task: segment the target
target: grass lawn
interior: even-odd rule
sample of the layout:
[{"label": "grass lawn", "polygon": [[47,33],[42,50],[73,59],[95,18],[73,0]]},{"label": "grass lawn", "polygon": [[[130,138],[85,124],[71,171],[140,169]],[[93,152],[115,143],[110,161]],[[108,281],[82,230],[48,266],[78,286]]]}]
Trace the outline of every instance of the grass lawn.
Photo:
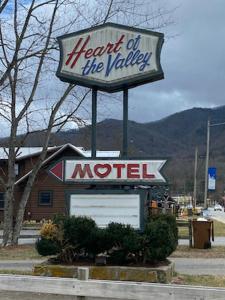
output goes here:
[{"label": "grass lawn", "polygon": [[225,224],[215,220],[213,220],[214,226],[214,235],[219,237],[224,236],[225,236]]},{"label": "grass lawn", "polygon": [[188,285],[202,286],[213,287],[218,287],[225,288],[225,276],[221,276],[203,275],[190,275],[176,274],[173,279],[171,283],[175,284]]},{"label": "grass lawn", "polygon": [[183,258],[225,258],[225,246],[213,246],[212,248],[206,249],[201,249],[189,248],[189,246],[183,245],[179,245],[175,251],[174,251],[170,257]]},{"label": "grass lawn", "polygon": [[20,245],[18,246],[12,246],[4,247],[0,247],[0,260],[20,260],[39,259],[44,258],[38,254],[36,250],[34,245]]}]

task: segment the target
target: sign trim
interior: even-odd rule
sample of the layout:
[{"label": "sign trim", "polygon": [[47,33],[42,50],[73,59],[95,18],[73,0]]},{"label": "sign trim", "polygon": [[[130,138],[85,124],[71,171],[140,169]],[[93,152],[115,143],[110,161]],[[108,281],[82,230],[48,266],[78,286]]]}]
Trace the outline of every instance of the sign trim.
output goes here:
[{"label": "sign trim", "polygon": [[[67,82],[74,83],[79,85],[104,91],[111,93],[120,91],[126,88],[131,88],[147,83],[153,82],[164,78],[164,74],[161,65],[160,61],[160,57],[162,46],[164,42],[164,34],[157,32],[149,30],[132,27],[119,24],[111,23],[105,23],[105,24],[85,29],[72,33],[64,35],[57,37],[60,49],[60,58],[59,65],[57,70],[56,75],[60,80]],[[62,39],[72,37],[97,30],[105,28],[106,27],[112,27],[116,29],[122,29],[126,30],[159,37],[156,50],[156,62],[158,71],[148,71],[141,74],[133,75],[133,77],[128,79],[124,78],[120,80],[115,80],[115,82],[100,82],[94,79],[87,79],[78,75],[68,75],[61,72],[63,59],[63,52]]]},{"label": "sign trim", "polygon": [[[71,184],[75,185],[86,184],[91,185],[89,184],[100,185],[104,184],[111,185],[128,185],[126,186],[135,185],[133,186],[141,185],[145,185],[149,186],[154,185],[165,185],[169,184],[163,172],[163,170],[168,161],[167,159],[163,158],[144,158],[140,159],[136,158],[125,158],[127,159],[121,158],[99,158],[93,159],[89,158],[67,157],[62,157],[61,159],[52,164],[48,170],[48,173],[56,179],[59,180],[56,176],[53,175],[50,171],[55,165],[61,161],[63,161],[64,167],[64,173],[62,182],[65,184]],[[143,181],[142,179],[133,181],[131,180],[129,181],[124,179],[118,180],[107,180],[106,178],[94,180],[90,179],[86,180],[84,179],[76,181],[68,180],[65,179],[65,171],[66,173],[65,162],[67,160],[72,160],[80,162],[87,160],[88,161],[108,161],[110,160],[120,162],[125,160],[128,161],[135,161],[139,160],[140,162],[149,160],[156,161],[163,161],[163,163],[160,169],[158,170],[164,181],[160,180],[148,181]]]}]

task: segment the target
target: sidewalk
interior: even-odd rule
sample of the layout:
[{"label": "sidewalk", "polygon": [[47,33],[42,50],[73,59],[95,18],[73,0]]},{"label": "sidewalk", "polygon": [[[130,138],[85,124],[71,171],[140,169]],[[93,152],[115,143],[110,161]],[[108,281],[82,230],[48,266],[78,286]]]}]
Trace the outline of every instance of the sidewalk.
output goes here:
[{"label": "sidewalk", "polygon": [[34,265],[39,264],[47,260],[46,259],[45,257],[44,259],[26,260],[0,260],[0,272],[1,274],[1,270],[8,270],[25,271],[32,271]]}]

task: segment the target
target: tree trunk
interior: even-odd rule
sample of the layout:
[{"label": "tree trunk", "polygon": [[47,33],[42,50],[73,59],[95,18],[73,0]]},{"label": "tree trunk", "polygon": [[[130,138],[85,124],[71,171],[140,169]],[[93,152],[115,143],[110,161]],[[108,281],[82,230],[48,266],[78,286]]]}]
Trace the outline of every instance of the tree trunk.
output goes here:
[{"label": "tree trunk", "polygon": [[12,240],[13,228],[13,189],[8,188],[5,194],[5,201],[4,206],[5,204],[4,213],[4,218],[3,233],[3,237],[2,246],[6,246],[10,244],[11,244]]},{"label": "tree trunk", "polygon": [[34,181],[36,177],[36,173],[32,173],[28,180],[28,182],[26,186],[21,199],[20,198],[20,202],[18,210],[16,216],[15,224],[13,228],[12,240],[12,244],[15,245],[17,245],[21,229],[22,229],[23,222],[25,210],[26,205],[29,198]]}]

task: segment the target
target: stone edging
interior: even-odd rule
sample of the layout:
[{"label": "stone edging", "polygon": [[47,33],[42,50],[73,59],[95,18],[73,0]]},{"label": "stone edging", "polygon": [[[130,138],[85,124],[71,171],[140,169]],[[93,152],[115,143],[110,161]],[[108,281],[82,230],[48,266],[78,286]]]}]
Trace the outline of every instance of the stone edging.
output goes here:
[{"label": "stone edging", "polygon": [[[89,272],[89,279],[105,280],[126,281],[144,282],[159,283],[170,283],[174,272],[174,263],[170,261],[170,264],[166,266],[153,268],[139,267],[105,266],[88,266]],[[34,267],[33,275],[44,276],[57,277],[74,278],[78,278],[78,266],[49,265],[49,264],[42,263],[35,266]]]}]

